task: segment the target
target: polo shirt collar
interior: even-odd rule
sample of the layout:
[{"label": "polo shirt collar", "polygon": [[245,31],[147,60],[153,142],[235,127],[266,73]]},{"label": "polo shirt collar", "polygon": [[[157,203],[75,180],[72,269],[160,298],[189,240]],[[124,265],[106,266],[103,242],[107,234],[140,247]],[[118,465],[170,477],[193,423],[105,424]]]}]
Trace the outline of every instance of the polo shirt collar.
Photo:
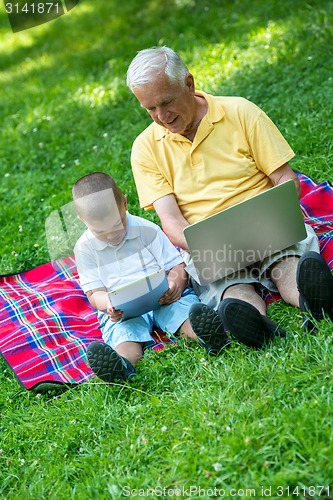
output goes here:
[{"label": "polo shirt collar", "polygon": [[[204,118],[210,123],[215,123],[219,121],[224,117],[225,113],[223,106],[217,101],[214,102],[214,96],[211,95],[199,90],[195,90],[195,95],[204,97],[207,102],[208,106],[207,113]],[[155,140],[160,140],[167,136],[179,140],[181,138],[187,140],[186,138],[177,133],[176,134],[171,132],[167,129],[153,122]]]},{"label": "polo shirt collar", "polygon": [[165,128],[161,126],[154,122],[153,121],[152,125],[154,129],[154,136],[156,141],[163,139],[167,134],[168,136],[169,131]]},{"label": "polo shirt collar", "polygon": [[218,102],[219,101],[215,98],[216,97],[199,90],[195,92],[196,95],[204,97],[208,105],[208,108],[207,113],[205,116],[209,123],[215,123],[219,121],[224,117],[225,113],[223,106]]}]

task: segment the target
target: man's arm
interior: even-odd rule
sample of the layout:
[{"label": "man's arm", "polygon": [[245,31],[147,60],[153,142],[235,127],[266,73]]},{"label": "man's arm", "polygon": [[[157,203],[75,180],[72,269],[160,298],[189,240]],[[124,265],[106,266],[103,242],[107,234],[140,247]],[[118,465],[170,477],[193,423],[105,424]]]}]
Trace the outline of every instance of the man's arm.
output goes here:
[{"label": "man's arm", "polygon": [[291,179],[295,182],[295,184],[299,198],[301,197],[301,189],[300,182],[295,173],[291,168],[289,164],[290,163],[286,163],[280,167],[269,175],[269,177],[275,186]]},{"label": "man's arm", "polygon": [[173,244],[173,245],[178,246],[184,250],[188,251],[187,244],[183,234],[183,229],[190,225],[183,216],[180,210],[175,197],[173,194],[169,194],[160,198],[153,203],[154,208],[161,222],[163,230]]}]

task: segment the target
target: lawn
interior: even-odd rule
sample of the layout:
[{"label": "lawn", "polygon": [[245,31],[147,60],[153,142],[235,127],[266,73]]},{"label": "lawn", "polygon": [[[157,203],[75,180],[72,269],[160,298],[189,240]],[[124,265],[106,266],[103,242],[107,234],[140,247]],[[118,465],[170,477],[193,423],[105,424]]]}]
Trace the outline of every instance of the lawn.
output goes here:
[{"label": "lawn", "polygon": [[[129,0],[125,2],[83,0],[67,14],[49,23],[13,34],[2,2],[0,6],[0,99],[1,124],[0,147],[0,197],[1,274],[19,272],[50,261],[45,232],[45,220],[54,210],[71,201],[71,187],[78,177],[98,169],[112,174],[128,197],[130,212],[157,220],[153,212],[144,213],[139,207],[129,161],[132,141],[151,122],[124,84],[127,67],[138,50],[155,45],[169,45],[181,53],[195,77],[197,87],[214,94],[244,96],[262,107],[278,126],[297,154],[291,165],[319,182],[332,179],[333,25],[333,1],[213,0]],[[196,497],[273,498],[333,498],[332,324],[323,320],[316,336],[304,335],[300,312],[280,302],[270,306],[269,315],[288,331],[287,339],[278,339],[262,351],[255,351],[236,345],[214,360],[197,346],[183,343],[146,357],[139,366],[139,375],[133,383],[111,387],[94,381],[68,390],[50,390],[41,394],[22,390],[4,362],[0,359],[0,499],[115,499],[132,496]]]}]

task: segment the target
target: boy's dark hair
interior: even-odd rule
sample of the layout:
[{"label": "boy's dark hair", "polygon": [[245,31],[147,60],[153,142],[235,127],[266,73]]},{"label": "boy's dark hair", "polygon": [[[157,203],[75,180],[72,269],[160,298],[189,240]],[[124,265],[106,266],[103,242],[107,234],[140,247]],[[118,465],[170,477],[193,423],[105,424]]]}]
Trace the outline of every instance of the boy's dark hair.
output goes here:
[{"label": "boy's dark hair", "polygon": [[[84,219],[87,215],[93,219],[100,219],[105,217],[107,208],[106,204],[110,199],[110,206],[112,201],[108,196],[104,197],[102,192],[105,191],[105,195],[109,195],[107,190],[112,190],[117,206],[119,209],[125,197],[119,187],[111,176],[103,172],[93,172],[82,177],[75,183],[72,189],[72,194],[77,214]],[[98,202],[93,204],[89,203],[89,196],[97,193],[101,191],[101,197],[98,198]]]}]

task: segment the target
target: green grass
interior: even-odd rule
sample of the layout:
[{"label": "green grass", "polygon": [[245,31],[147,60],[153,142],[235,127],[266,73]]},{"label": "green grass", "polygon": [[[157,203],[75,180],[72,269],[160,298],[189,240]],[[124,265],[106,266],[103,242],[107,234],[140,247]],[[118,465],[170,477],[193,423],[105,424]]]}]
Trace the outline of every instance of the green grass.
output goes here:
[{"label": "green grass", "polygon": [[[129,210],[141,215],[129,162],[131,143],[150,120],[124,85],[128,63],[139,49],[165,43],[181,53],[195,76],[197,87],[212,93],[245,96],[263,108],[278,126],[298,155],[291,165],[319,181],[332,179],[333,150],[332,145],[333,59],[333,1],[313,1],[209,0],[149,0],[121,2],[96,0],[92,2],[82,0],[70,13],[48,24],[13,35],[2,4],[0,8],[0,102],[1,124],[0,149],[0,220],[1,252],[0,274],[18,272],[49,261],[44,224],[52,211],[71,201],[71,187],[77,178],[96,169],[112,173],[129,197]],[[332,486],[332,324],[323,322],[316,337],[302,333],[300,313],[280,302],[270,307],[269,315],[290,332],[287,340],[277,339],[269,348],[257,352],[238,345],[217,359],[209,359],[199,347],[191,345],[174,346],[144,359],[139,367],[139,376],[132,385],[111,387],[93,382],[68,390],[51,390],[40,395],[22,390],[4,362],[0,360],[1,405],[0,436],[0,497],[7,499],[101,499],[125,497],[129,489],[167,488],[166,497],[172,489],[194,487],[242,490],[234,498],[248,498],[253,488],[257,498],[264,498],[260,488],[272,487],[270,498],[277,498],[299,485],[299,498],[319,498],[300,488],[313,485]],[[154,213],[143,214],[156,221]]]}]

